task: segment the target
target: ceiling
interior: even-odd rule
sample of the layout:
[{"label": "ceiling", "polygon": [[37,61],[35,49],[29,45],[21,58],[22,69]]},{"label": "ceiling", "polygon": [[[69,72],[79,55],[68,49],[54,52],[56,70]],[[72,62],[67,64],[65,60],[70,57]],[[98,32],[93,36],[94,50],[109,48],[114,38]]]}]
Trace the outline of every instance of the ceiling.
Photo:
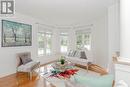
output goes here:
[{"label": "ceiling", "polygon": [[15,0],[16,2],[16,12],[17,12],[28,15],[33,17],[38,18],[46,22],[47,23],[55,24],[60,25],[65,25],[74,24],[86,21],[88,21],[101,16],[105,14],[107,10],[108,6],[113,5],[111,4],[115,3],[115,0]]}]

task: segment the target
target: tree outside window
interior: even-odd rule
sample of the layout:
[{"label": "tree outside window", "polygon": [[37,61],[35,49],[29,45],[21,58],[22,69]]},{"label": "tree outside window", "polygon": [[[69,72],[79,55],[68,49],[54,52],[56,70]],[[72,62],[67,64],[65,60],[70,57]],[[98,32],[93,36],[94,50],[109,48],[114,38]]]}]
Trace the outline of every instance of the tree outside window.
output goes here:
[{"label": "tree outside window", "polygon": [[52,34],[50,33],[46,33],[46,54],[50,55],[51,54],[52,42],[51,43]]},{"label": "tree outside window", "polygon": [[38,32],[38,55],[50,55],[51,54],[52,42],[51,44],[52,33],[50,32]]},{"label": "tree outside window", "polygon": [[76,47],[77,49],[81,49],[86,48],[89,50],[91,49],[91,37],[90,33],[78,33],[80,34],[76,34],[77,41],[76,44],[77,44]]},{"label": "tree outside window", "polygon": [[38,55],[44,55],[45,53],[45,34],[40,32],[38,34]]},{"label": "tree outside window", "polygon": [[66,33],[61,33],[60,36],[60,42],[61,44],[60,49],[61,53],[67,53],[68,49],[68,34]]}]

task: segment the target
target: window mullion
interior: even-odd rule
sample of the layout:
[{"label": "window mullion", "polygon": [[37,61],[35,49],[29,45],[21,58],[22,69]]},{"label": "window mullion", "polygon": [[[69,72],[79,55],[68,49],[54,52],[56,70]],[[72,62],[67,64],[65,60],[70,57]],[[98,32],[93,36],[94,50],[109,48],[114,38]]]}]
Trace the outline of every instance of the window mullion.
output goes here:
[{"label": "window mullion", "polygon": [[47,55],[47,51],[46,53],[47,47],[47,37],[45,32],[45,51],[44,49],[45,55]]},{"label": "window mullion", "polygon": [[84,44],[85,38],[84,39],[85,35],[83,34],[82,35],[82,44],[84,48],[85,42]]}]

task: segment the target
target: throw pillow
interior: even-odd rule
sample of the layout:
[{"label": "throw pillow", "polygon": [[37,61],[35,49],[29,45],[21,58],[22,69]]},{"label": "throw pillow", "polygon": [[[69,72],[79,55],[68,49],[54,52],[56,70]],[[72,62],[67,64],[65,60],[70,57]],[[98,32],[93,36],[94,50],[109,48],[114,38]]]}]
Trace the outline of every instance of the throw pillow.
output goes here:
[{"label": "throw pillow", "polygon": [[73,49],[71,56],[71,57],[75,57],[74,56],[75,51]]},{"label": "throw pillow", "polygon": [[73,57],[75,57],[76,51],[73,52]]},{"label": "throw pillow", "polygon": [[77,82],[78,83],[89,86],[90,87],[112,87],[113,82],[114,78],[113,75],[103,75],[105,76],[100,76],[96,77],[88,76],[87,77],[83,76],[77,76],[75,77]]},{"label": "throw pillow", "polygon": [[71,56],[71,50],[69,51],[67,56]]},{"label": "throw pillow", "polygon": [[25,64],[32,61],[32,59],[28,57],[28,54],[24,54],[26,55],[23,55],[20,57],[23,64]]},{"label": "throw pillow", "polygon": [[79,52],[77,51],[75,51],[75,56],[74,54],[75,57],[79,57]]},{"label": "throw pillow", "polygon": [[85,59],[87,59],[86,55],[84,51],[81,51],[80,54],[80,58]]}]

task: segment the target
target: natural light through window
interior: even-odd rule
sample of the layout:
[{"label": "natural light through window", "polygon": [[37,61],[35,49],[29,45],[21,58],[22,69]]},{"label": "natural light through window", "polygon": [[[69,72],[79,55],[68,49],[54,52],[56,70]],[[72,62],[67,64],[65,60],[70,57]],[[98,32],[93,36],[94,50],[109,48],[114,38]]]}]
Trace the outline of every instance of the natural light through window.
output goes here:
[{"label": "natural light through window", "polygon": [[61,33],[60,36],[60,42],[61,44],[60,49],[61,53],[67,53],[68,49],[68,33]]},{"label": "natural light through window", "polygon": [[51,41],[52,37],[52,33],[50,32],[38,32],[38,54],[39,56],[44,55],[50,55],[51,53],[52,43],[52,39]]},{"label": "natural light through window", "polygon": [[78,33],[76,34],[77,42],[76,44],[78,45],[76,45],[77,49],[84,49],[85,48],[89,50],[91,49],[91,35],[88,31],[87,33]]}]

